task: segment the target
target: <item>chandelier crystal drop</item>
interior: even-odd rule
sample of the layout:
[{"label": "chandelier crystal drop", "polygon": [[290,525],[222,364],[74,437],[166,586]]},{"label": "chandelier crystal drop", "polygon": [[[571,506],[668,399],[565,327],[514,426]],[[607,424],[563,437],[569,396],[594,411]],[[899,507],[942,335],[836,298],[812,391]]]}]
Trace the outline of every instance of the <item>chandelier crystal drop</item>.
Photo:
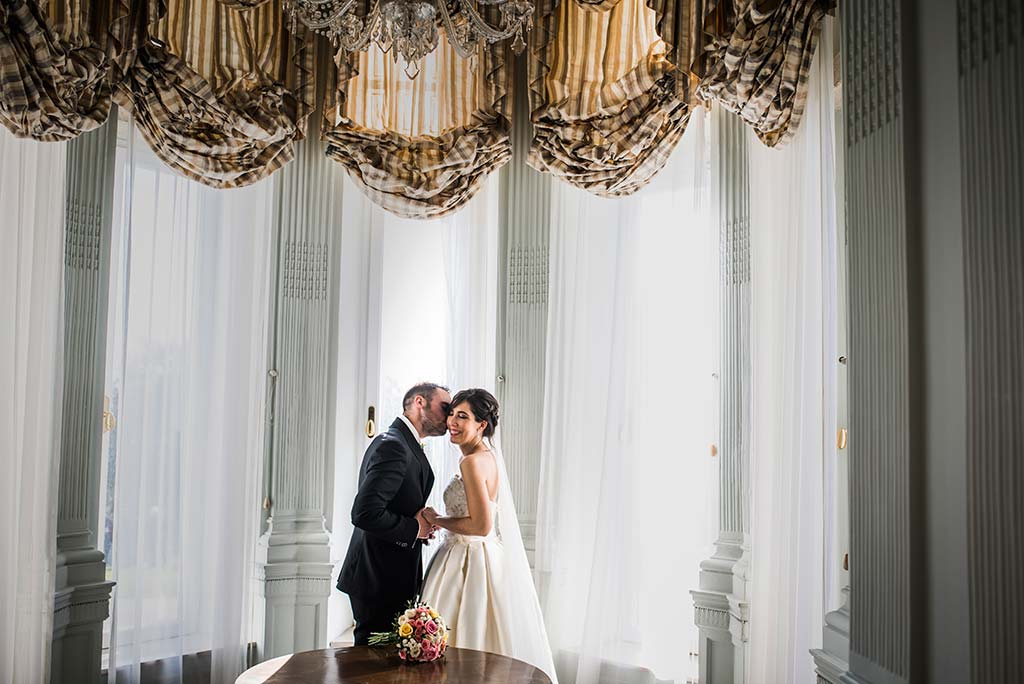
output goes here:
[{"label": "chandelier crystal drop", "polygon": [[[534,5],[530,0],[286,0],[285,8],[293,22],[300,22],[350,52],[363,51],[375,43],[385,53],[390,52],[396,63],[401,57],[411,78],[418,74],[420,61],[436,49],[441,32],[461,58],[475,58],[479,47],[512,38],[512,48],[518,55],[525,47],[525,35],[532,27]],[[368,12],[360,13],[368,4]]]}]

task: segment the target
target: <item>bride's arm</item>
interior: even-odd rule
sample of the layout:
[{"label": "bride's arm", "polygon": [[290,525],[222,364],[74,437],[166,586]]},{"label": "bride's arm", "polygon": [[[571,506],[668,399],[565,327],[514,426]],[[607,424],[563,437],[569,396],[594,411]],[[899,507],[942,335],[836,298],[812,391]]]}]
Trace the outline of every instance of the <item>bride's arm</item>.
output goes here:
[{"label": "bride's arm", "polygon": [[487,453],[467,457],[462,461],[460,468],[466,491],[469,517],[456,517],[438,516],[431,520],[428,516],[428,522],[458,534],[473,536],[485,536],[490,533],[493,522],[487,483],[486,461]]}]

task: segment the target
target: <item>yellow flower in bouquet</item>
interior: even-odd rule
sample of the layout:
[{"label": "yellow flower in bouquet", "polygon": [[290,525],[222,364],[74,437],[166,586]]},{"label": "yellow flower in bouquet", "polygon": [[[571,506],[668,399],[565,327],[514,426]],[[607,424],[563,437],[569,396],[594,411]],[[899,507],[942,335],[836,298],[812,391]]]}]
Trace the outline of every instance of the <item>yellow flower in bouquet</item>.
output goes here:
[{"label": "yellow flower in bouquet", "polygon": [[413,632],[413,626],[406,622],[400,625],[398,632],[399,636],[404,638],[410,636]]}]

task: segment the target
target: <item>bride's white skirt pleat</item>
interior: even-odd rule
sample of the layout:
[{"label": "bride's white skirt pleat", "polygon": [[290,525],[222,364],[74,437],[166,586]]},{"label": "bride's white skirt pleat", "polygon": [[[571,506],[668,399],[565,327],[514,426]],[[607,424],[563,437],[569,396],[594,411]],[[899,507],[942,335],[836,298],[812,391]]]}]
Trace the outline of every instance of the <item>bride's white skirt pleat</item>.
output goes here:
[{"label": "bride's white skirt pleat", "polygon": [[450,646],[506,654],[511,652],[511,638],[504,631],[493,600],[500,585],[503,566],[503,549],[500,542],[488,540],[469,541],[450,535],[431,561],[422,592],[423,600],[434,607],[445,619],[451,630]]},{"label": "bride's white skirt pleat", "polygon": [[[555,682],[554,668],[547,643],[539,643],[538,636],[547,640],[539,607],[535,611],[536,626],[524,629],[523,610],[528,601],[521,597],[517,606],[508,609],[515,599],[503,577],[505,565],[504,549],[500,541],[492,537],[465,537],[449,534],[430,562],[421,594],[423,600],[443,615],[451,631],[448,643],[454,647],[485,651],[515,658],[541,669]],[[520,633],[514,633],[513,625],[518,625]]]}]

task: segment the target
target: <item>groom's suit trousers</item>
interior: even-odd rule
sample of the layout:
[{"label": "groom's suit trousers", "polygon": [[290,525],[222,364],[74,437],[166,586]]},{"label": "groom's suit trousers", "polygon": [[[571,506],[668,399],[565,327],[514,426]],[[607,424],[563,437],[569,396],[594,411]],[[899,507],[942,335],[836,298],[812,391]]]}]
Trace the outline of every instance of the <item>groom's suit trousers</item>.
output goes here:
[{"label": "groom's suit trousers", "polygon": [[395,618],[401,611],[407,608],[406,601],[399,601],[391,605],[375,601],[365,601],[353,596],[349,596],[355,621],[354,636],[354,642],[355,646],[367,645],[370,634],[374,632],[388,632],[392,630]]}]

